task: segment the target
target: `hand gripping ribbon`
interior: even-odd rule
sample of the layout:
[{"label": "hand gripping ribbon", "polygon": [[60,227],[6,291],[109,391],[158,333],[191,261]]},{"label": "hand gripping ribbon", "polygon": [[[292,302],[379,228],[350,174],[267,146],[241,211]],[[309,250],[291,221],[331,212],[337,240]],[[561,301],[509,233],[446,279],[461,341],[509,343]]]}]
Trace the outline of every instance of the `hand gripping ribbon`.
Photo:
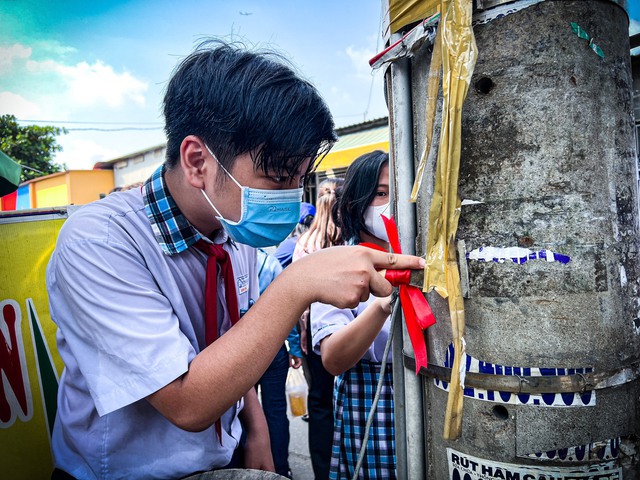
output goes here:
[{"label": "hand gripping ribbon", "polygon": [[[393,286],[398,287],[401,304],[408,332],[414,352],[416,364],[416,374],[418,374],[421,367],[427,367],[428,363],[426,343],[423,332],[437,321],[427,301],[420,288],[410,285],[411,270],[387,269],[384,276]],[[397,226],[393,218],[388,218],[381,214],[393,253],[402,254]],[[386,251],[379,246],[371,243],[361,243],[360,245],[382,251]]]}]

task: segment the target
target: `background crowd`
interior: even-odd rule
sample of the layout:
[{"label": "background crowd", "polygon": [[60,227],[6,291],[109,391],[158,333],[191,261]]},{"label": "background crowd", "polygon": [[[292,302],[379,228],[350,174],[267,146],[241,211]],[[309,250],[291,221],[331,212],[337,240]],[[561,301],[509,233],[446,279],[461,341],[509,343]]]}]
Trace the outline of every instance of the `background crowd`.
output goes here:
[{"label": "background crowd", "polygon": [[[271,370],[278,367],[279,420],[272,422],[273,395],[261,380],[263,407],[268,420],[276,471],[283,476],[291,476],[286,456],[289,442],[285,389],[287,367],[297,368],[302,364],[308,384],[308,443],[315,479],[352,478],[360,455],[367,420],[381,372],[380,366],[389,334],[390,299],[371,296],[354,309],[340,309],[320,302],[310,305],[289,337],[289,363],[285,357],[286,349],[282,349],[263,377],[272,377]],[[272,255],[261,249],[258,258],[261,291],[289,264],[319,250],[342,244],[355,245],[365,242],[387,252],[389,245],[381,215],[390,216],[388,154],[376,151],[357,158],[346,172],[345,178],[329,178],[320,183],[315,207],[304,203],[298,225],[289,238],[282,242]],[[381,394],[360,471],[363,478],[395,478],[395,443],[393,423],[393,390],[391,368],[383,374]],[[390,352],[386,361],[392,361]]]}]

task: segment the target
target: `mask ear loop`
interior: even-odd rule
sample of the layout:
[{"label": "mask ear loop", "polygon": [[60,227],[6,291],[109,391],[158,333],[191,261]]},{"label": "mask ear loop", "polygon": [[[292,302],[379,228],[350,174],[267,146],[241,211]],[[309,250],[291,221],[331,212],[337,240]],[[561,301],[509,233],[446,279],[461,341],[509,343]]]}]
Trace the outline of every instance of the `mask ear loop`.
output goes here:
[{"label": "mask ear loop", "polygon": [[[217,163],[222,169],[233,181],[242,191],[242,187],[239,183],[218,160],[217,157],[211,150],[205,142],[204,144],[206,149],[210,155],[214,158]],[[224,218],[219,211],[214,205],[208,196],[202,188],[200,190],[204,197],[217,214],[219,218]]]},{"label": "mask ear loop", "polygon": [[204,144],[205,148],[223,170],[233,181],[238,187],[242,189],[243,188],[242,186],[229,172],[221,163],[213,153],[210,149],[206,143]]},{"label": "mask ear loop", "polygon": [[218,217],[223,218],[221,214],[211,201],[210,199],[203,189],[200,189],[200,190],[204,197],[210,205],[215,211],[217,213]]}]

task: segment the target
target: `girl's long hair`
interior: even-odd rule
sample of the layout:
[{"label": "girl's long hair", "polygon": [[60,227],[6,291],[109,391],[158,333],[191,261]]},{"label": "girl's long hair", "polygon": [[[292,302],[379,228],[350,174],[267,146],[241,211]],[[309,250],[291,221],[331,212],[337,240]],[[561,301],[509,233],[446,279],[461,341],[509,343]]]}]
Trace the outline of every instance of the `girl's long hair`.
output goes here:
[{"label": "girl's long hair", "polygon": [[336,202],[336,190],[344,181],[339,178],[330,178],[322,181],[319,185],[316,206],[316,214],[314,219],[308,230],[300,240],[305,251],[309,253],[316,250],[330,247],[335,245],[339,242],[340,236],[340,232],[333,219],[332,213],[333,207]]}]

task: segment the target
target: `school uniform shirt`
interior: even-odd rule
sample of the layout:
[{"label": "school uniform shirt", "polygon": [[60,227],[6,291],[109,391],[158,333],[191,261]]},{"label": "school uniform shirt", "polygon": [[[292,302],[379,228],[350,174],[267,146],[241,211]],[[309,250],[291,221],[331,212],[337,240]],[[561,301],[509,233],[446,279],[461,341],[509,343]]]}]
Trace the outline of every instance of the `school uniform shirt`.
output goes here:
[{"label": "school uniform shirt", "polygon": [[[320,344],[323,339],[339,330],[351,322],[364,311],[367,306],[374,300],[375,296],[371,295],[366,301],[360,303],[355,309],[340,309],[330,305],[317,302],[312,304],[310,310],[312,342],[313,349],[316,354],[320,355]],[[389,336],[391,322],[389,317],[385,322],[381,330],[361,359],[376,363],[381,363],[384,354],[384,350]],[[387,361],[390,365],[392,361],[391,349],[387,357]]]},{"label": "school uniform shirt", "polygon": [[[330,480],[345,480],[353,478],[363,441],[362,437],[381,373],[381,364],[390,329],[390,318],[388,318],[379,333],[361,359],[351,368],[335,377],[333,397],[334,403],[334,429],[329,476]],[[388,364],[382,383],[379,401],[370,432],[359,478],[384,479],[395,479],[395,443],[393,389],[393,382],[391,366],[391,348],[387,357]],[[339,309],[330,305],[319,303],[312,303],[310,313],[313,350],[320,355],[320,344],[323,339],[343,328],[359,316],[374,299],[372,294],[365,302],[361,302],[355,309]]]},{"label": "school uniform shirt", "polygon": [[[184,431],[168,421],[145,398],[186,373],[193,358],[205,347],[204,294],[207,256],[193,246],[202,236],[181,213],[166,187],[162,165],[141,188],[117,193],[81,208],[64,223],[47,270],[47,285],[52,320],[58,325],[57,346],[65,367],[60,380],[57,413],[52,440],[55,466],[80,479],[153,478],[178,478],[199,471],[206,471],[227,465],[241,437],[241,426],[237,416],[242,406],[241,400],[221,417],[222,446],[217,438],[214,426],[197,433]],[[222,230],[215,239],[229,253],[233,266],[240,314],[244,313],[258,296],[255,249],[231,242]],[[218,334],[223,335],[231,326],[224,295],[224,283],[218,274]]]}]

